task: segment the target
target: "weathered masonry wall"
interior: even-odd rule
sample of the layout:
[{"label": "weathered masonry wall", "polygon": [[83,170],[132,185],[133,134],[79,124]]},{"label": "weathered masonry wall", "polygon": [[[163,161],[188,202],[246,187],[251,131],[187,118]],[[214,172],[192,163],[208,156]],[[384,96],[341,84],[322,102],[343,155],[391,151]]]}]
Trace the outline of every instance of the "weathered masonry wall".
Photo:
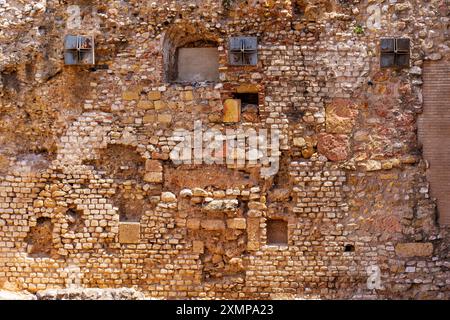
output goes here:
[{"label": "weathered masonry wall", "polygon": [[[427,162],[427,155],[436,155],[436,146],[417,139],[418,119],[434,98],[422,86],[427,83],[428,64],[449,65],[449,14],[447,1],[338,1],[326,0],[304,1],[110,1],[0,1],[0,289],[32,291],[75,286],[87,288],[110,288],[133,287],[154,298],[274,298],[374,298],[449,299],[448,230],[436,204],[448,202],[448,195],[437,191],[450,180],[433,180],[435,168],[448,162],[447,156]],[[194,130],[195,121],[202,121],[204,131],[213,128],[225,134],[226,129],[280,129],[280,168],[275,176],[264,177],[261,163],[229,164],[175,164],[169,156],[181,139],[173,133]],[[64,36],[79,35],[95,37],[95,66],[68,66],[64,64]],[[410,38],[410,66],[405,68],[380,68],[380,39],[385,37]],[[256,65],[238,66],[230,64],[229,37],[250,35],[258,39]],[[201,48],[205,55],[201,70],[192,70],[188,55],[179,55],[181,48]],[[446,117],[432,113],[431,122]],[[180,71],[184,79],[194,77],[193,81],[179,82]],[[221,155],[231,155],[225,147]]]}]

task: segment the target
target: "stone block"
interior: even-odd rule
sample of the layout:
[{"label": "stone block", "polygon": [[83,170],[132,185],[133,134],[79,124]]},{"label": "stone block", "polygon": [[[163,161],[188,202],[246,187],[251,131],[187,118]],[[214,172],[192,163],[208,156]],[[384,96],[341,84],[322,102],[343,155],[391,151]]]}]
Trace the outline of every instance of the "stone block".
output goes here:
[{"label": "stone block", "polygon": [[145,100],[141,100],[141,102],[140,100],[137,106],[140,109],[145,110],[149,110],[154,108],[153,102]]},{"label": "stone block", "polygon": [[163,101],[159,100],[155,101],[154,102],[154,106],[155,110],[159,110],[167,108],[167,104]]},{"label": "stone block", "polygon": [[122,94],[122,99],[128,101],[134,100],[138,100],[139,98],[139,91],[124,91]]},{"label": "stone block", "polygon": [[260,236],[260,218],[249,218],[251,217],[247,218],[247,230],[248,242],[247,246],[248,250],[258,250],[259,248]]},{"label": "stone block", "polygon": [[189,218],[191,219],[187,219],[186,225],[188,229],[198,230],[200,227],[200,219],[196,218]]},{"label": "stone block", "polygon": [[164,202],[168,203],[172,202],[176,202],[176,196],[171,192],[163,192],[161,196],[161,200]]},{"label": "stone block", "polygon": [[350,144],[348,136],[344,135],[335,135],[323,133],[319,135],[318,142],[318,151],[332,161],[338,162],[347,160]]},{"label": "stone block", "polygon": [[260,246],[259,242],[251,241],[250,240],[247,244],[247,250],[251,251],[255,251],[259,250]]},{"label": "stone block", "polygon": [[193,192],[193,196],[198,197],[207,197],[208,195],[208,194],[204,189],[198,188],[193,188],[192,191]]},{"label": "stone block", "polygon": [[406,258],[415,257],[427,257],[432,255],[433,253],[433,244],[431,243],[400,243],[396,245],[395,250],[398,256]]},{"label": "stone block", "polygon": [[170,114],[159,114],[158,117],[158,122],[163,123],[170,123],[172,120],[172,115]]},{"label": "stone block", "polygon": [[223,112],[223,122],[228,123],[235,123],[240,121],[241,109],[241,100],[237,99],[228,99],[224,101]]},{"label": "stone block", "polygon": [[298,147],[302,147],[306,146],[306,141],[305,139],[301,137],[296,137],[298,138],[294,138],[293,141],[294,146]]},{"label": "stone block", "polygon": [[244,218],[232,218],[234,219],[229,219],[227,220],[227,224],[228,228],[235,229],[246,229],[246,219]]},{"label": "stone block", "polygon": [[217,219],[212,219],[208,220],[202,220],[201,222],[201,226],[203,229],[212,231],[213,230],[224,230],[225,228],[225,224],[223,220]]},{"label": "stone block", "polygon": [[239,93],[259,93],[259,86],[255,84],[243,84],[236,87],[236,92]]},{"label": "stone block", "polygon": [[140,223],[138,222],[120,222],[119,225],[119,243],[126,244],[130,244],[139,243],[140,239]]},{"label": "stone block", "polygon": [[153,114],[146,114],[148,115],[144,115],[143,119],[143,123],[146,124],[150,123],[154,123],[156,119],[156,116]]},{"label": "stone block", "polygon": [[154,183],[159,183],[163,182],[163,173],[161,172],[146,172],[144,176],[144,180],[145,182]]},{"label": "stone block", "polygon": [[340,99],[335,99],[331,104],[326,107],[326,130],[328,133],[341,134],[348,134],[352,132],[355,124],[358,113],[355,105],[352,101],[348,100]]},{"label": "stone block", "polygon": [[181,99],[184,101],[192,101],[194,97],[193,96],[193,92],[191,91],[183,91],[181,94]]},{"label": "stone block", "polygon": [[163,167],[162,166],[161,161],[155,160],[146,160],[146,162],[145,167],[146,171],[155,172],[161,172],[163,171]]},{"label": "stone block", "polygon": [[203,254],[204,252],[204,242],[202,241],[194,240],[193,243],[193,252],[199,254]]},{"label": "stone block", "polygon": [[382,165],[380,161],[376,160],[367,160],[366,162],[362,164],[365,170],[370,172],[373,171],[378,171],[382,170]]},{"label": "stone block", "polygon": [[157,91],[152,91],[147,94],[148,99],[152,101],[160,100],[161,98],[161,92]]}]

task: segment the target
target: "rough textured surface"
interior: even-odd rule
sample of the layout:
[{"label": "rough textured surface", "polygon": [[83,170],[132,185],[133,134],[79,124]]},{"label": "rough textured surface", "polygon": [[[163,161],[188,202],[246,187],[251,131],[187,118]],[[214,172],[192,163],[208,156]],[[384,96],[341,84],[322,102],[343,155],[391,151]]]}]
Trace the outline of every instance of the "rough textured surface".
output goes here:
[{"label": "rough textured surface", "polygon": [[[448,34],[449,10],[445,0],[357,1],[308,0],[114,1],[0,0],[0,288],[15,291],[53,291],[38,294],[43,298],[89,298],[70,288],[134,288],[153,298],[261,299],[265,298],[378,299],[450,299],[448,227],[437,222],[438,211],[427,177],[428,170],[417,135],[417,119],[424,110],[424,63],[449,63],[449,40]],[[199,119],[205,129],[280,129],[281,159],[277,176],[263,178],[261,163],[176,165],[168,157],[178,143],[174,131],[192,130]],[[175,83],[178,48],[217,47],[219,57],[218,82]],[[380,38],[395,35],[411,38],[411,66],[403,69],[380,69]],[[63,56],[64,35],[87,34],[95,37],[96,66],[65,66]],[[258,36],[258,65],[241,67],[228,65],[229,37],[239,35]],[[269,245],[267,220],[281,220],[287,223],[287,245]],[[123,222],[140,224],[140,239],[127,244],[120,241],[120,226]],[[224,111],[224,101],[251,93],[259,95],[239,110]],[[368,286],[372,270],[378,270],[380,285],[375,288]],[[238,159],[240,155],[223,148],[217,153]],[[103,298],[103,294],[91,289],[93,298]],[[122,298],[134,298],[134,293],[126,294]]]},{"label": "rough textured surface", "polygon": [[27,293],[20,292],[16,292],[0,290],[0,300],[36,300],[36,298],[34,295]]},{"label": "rough textured surface", "polygon": [[37,292],[36,296],[37,300],[142,300],[146,299],[144,294],[134,289],[129,288],[109,289],[75,289],[53,289],[42,291]]}]

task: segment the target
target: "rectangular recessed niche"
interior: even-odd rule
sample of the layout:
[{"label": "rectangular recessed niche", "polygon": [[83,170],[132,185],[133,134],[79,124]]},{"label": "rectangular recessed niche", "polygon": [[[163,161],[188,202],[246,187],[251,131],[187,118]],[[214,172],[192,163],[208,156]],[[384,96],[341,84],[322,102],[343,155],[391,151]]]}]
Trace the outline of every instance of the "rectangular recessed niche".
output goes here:
[{"label": "rectangular recessed niche", "polygon": [[209,81],[214,82],[219,80],[219,57],[218,48],[212,47],[205,48],[178,48],[178,63],[177,67],[178,73],[177,82],[196,82]]},{"label": "rectangular recessed niche", "polygon": [[259,122],[259,97],[258,93],[245,93],[239,92],[241,93],[233,93],[233,99],[240,100],[241,108],[241,120],[245,122],[249,122],[254,123]]},{"label": "rectangular recessed niche", "polygon": [[287,221],[279,219],[268,219],[266,222],[266,228],[267,244],[270,245],[287,245],[288,243],[288,226]]}]

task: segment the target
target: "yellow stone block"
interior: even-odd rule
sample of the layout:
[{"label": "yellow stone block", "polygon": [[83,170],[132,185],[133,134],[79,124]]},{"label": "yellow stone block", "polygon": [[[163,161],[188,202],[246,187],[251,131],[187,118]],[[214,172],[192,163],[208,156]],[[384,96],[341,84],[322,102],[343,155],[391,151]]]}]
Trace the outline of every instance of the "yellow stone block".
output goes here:
[{"label": "yellow stone block", "polygon": [[182,100],[187,101],[192,101],[194,97],[193,96],[193,92],[191,91],[183,91],[181,95]]},{"label": "yellow stone block", "polygon": [[137,106],[139,109],[146,110],[153,109],[154,107],[153,102],[144,100],[143,100],[139,101],[139,102]]},{"label": "yellow stone block", "polygon": [[234,219],[229,219],[227,220],[227,224],[228,228],[235,229],[246,229],[246,219],[244,218],[232,218]]},{"label": "yellow stone block", "polygon": [[400,243],[396,245],[395,250],[398,256],[406,258],[417,257],[424,257],[431,256],[433,253],[433,244],[429,242],[427,243]]},{"label": "yellow stone block", "polygon": [[144,180],[145,182],[154,183],[159,183],[163,181],[163,173],[161,172],[147,172],[144,176]]},{"label": "yellow stone block", "polygon": [[163,123],[170,123],[172,120],[172,115],[170,114],[159,114],[158,117],[158,122]]},{"label": "yellow stone block", "polygon": [[187,219],[187,220],[186,224],[187,228],[196,230],[200,228],[200,219],[194,218],[190,218],[192,219]]},{"label": "yellow stone block", "polygon": [[240,121],[241,109],[241,101],[238,99],[228,99],[224,101],[223,112],[223,122],[228,123],[235,123]]},{"label": "yellow stone block", "polygon": [[123,101],[124,100],[130,101],[133,100],[138,100],[139,98],[139,92],[137,91],[124,91],[122,94]]},{"label": "yellow stone block", "polygon": [[156,119],[156,116],[153,114],[147,114],[149,115],[144,115],[143,119],[143,123],[145,124],[150,123],[154,123]]},{"label": "yellow stone block", "polygon": [[139,243],[140,239],[140,223],[138,222],[120,222],[119,225],[119,242],[123,244],[126,244]]},{"label": "yellow stone block", "polygon": [[156,110],[159,110],[164,109],[168,106],[167,105],[164,101],[158,100],[156,101],[154,101],[154,106]]},{"label": "yellow stone block", "polygon": [[239,93],[258,93],[259,91],[259,86],[255,84],[241,84],[243,85],[239,85],[236,89],[236,92]]},{"label": "yellow stone block", "polygon": [[252,241],[247,243],[247,250],[252,251],[254,251],[259,250],[259,246],[260,247],[258,242],[254,242]]},{"label": "yellow stone block", "polygon": [[47,199],[44,200],[44,206],[48,208],[52,208],[56,207],[56,202],[52,199],[47,198]]},{"label": "yellow stone block", "polygon": [[203,254],[204,252],[204,245],[203,241],[194,240],[193,243],[193,251],[194,253]]},{"label": "yellow stone block", "polygon": [[149,100],[153,101],[160,100],[161,98],[161,92],[157,91],[152,91],[148,93],[148,96],[147,94]]}]

